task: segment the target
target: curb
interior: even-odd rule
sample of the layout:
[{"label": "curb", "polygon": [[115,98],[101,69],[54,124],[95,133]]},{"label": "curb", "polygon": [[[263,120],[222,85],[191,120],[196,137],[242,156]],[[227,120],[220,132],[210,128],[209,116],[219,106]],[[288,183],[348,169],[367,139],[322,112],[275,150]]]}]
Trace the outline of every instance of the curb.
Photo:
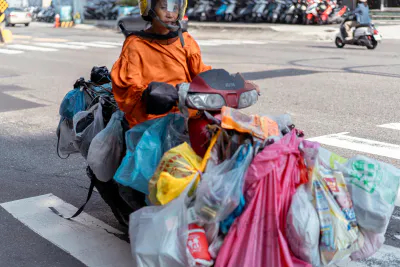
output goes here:
[{"label": "curb", "polygon": [[191,22],[190,20],[189,25],[189,29],[207,29],[228,30],[246,30],[261,31],[265,31],[278,32],[277,30],[273,29],[273,26],[269,24],[261,24],[239,23],[227,23],[221,22],[217,23],[209,22]]}]

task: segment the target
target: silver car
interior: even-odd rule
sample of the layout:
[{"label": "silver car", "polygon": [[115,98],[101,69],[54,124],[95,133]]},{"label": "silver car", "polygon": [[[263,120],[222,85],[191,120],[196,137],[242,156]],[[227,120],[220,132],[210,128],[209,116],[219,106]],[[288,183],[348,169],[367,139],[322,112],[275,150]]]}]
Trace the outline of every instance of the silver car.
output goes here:
[{"label": "silver car", "polygon": [[6,21],[6,26],[14,26],[17,24],[23,24],[27,27],[31,23],[32,19],[31,13],[19,8],[9,8],[5,11]]}]

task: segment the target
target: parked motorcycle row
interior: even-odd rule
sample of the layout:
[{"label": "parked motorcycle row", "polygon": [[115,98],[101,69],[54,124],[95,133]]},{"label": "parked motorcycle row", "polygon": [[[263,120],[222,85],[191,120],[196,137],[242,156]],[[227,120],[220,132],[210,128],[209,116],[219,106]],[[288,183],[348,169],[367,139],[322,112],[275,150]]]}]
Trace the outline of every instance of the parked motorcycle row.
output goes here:
[{"label": "parked motorcycle row", "polygon": [[29,12],[31,12],[30,13],[32,17],[32,21],[43,22],[53,23],[55,19],[56,12],[54,8],[50,6],[50,7],[45,8],[39,7],[29,7],[24,10]]},{"label": "parked motorcycle row", "polygon": [[343,19],[351,10],[340,1],[334,0],[330,1],[326,0],[252,0],[248,1],[230,0],[198,0],[193,6],[188,8],[187,16],[192,20],[207,21],[225,21],[230,22],[234,21],[249,22],[264,22],[277,23],[300,24],[326,24],[341,23]]},{"label": "parked motorcycle row", "polygon": [[85,5],[85,9],[84,13],[85,19],[102,20],[116,20],[118,17],[118,11],[119,7],[118,2],[117,0],[94,0],[90,1],[87,1],[87,5]]}]

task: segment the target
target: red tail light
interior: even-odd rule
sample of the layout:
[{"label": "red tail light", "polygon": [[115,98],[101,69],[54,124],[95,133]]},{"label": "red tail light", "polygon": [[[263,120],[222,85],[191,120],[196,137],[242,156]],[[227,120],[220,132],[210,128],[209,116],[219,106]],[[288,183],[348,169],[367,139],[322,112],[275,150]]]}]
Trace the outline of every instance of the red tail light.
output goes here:
[{"label": "red tail light", "polygon": [[188,20],[188,16],[185,15],[183,18],[184,21],[187,21]]},{"label": "red tail light", "polygon": [[30,17],[31,17],[31,14],[30,13],[26,13],[28,14],[25,16]]},{"label": "red tail light", "polygon": [[374,35],[378,35],[378,32],[375,28],[374,33]]},{"label": "red tail light", "polygon": [[11,14],[10,12],[9,17],[16,17],[18,16],[12,13]]}]

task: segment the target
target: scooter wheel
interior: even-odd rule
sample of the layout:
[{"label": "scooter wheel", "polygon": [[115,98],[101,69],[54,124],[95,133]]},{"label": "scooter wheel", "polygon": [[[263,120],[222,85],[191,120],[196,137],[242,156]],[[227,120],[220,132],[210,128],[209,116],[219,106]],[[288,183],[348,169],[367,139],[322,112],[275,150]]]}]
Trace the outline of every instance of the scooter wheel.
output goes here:
[{"label": "scooter wheel", "polygon": [[371,46],[367,46],[367,49],[372,50],[376,48],[378,44],[378,42],[377,41],[373,39],[372,41],[371,39]]},{"label": "scooter wheel", "polygon": [[345,45],[342,39],[338,37],[335,39],[335,44],[337,47],[338,48],[343,48]]}]

